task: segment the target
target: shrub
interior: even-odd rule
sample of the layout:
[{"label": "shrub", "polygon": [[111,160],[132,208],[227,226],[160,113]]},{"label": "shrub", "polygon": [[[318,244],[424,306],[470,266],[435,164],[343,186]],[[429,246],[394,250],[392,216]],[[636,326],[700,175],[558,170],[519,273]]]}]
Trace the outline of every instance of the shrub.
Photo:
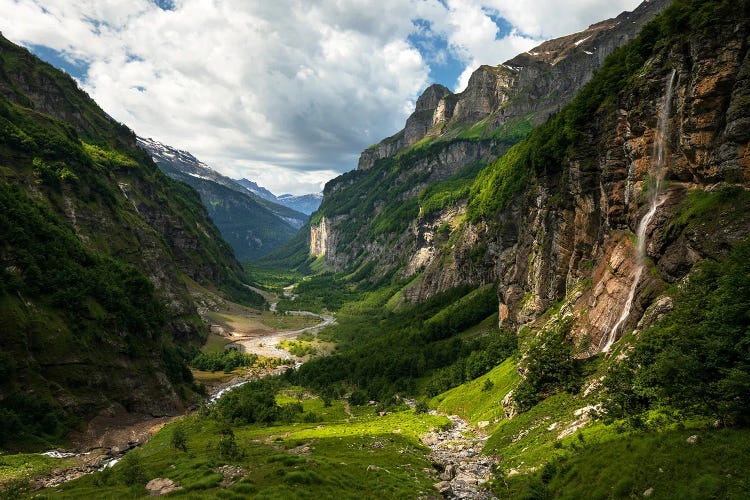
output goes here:
[{"label": "shrub", "polygon": [[117,465],[117,473],[119,481],[128,486],[140,486],[144,485],[147,479],[145,469],[140,455],[136,451],[128,452]]},{"label": "shrub", "polygon": [[533,346],[528,351],[525,363],[526,373],[524,379],[514,392],[514,400],[521,411],[527,410],[543,399],[559,391],[577,392],[580,386],[582,376],[579,362],[574,357],[574,345],[569,335],[571,324],[569,320],[562,320],[554,327],[542,333]]},{"label": "shrub", "polygon": [[221,371],[230,372],[239,367],[246,367],[253,366],[259,357],[254,354],[246,354],[234,349],[214,353],[202,353],[198,355],[192,360],[191,365],[198,370],[214,372]]},{"label": "shrub", "polygon": [[173,429],[171,436],[170,443],[173,448],[177,450],[188,451],[187,444],[187,434],[184,428],[181,424],[176,424]]},{"label": "shrub", "polygon": [[275,391],[271,382],[267,380],[259,380],[248,383],[229,392],[216,403],[213,409],[214,415],[228,422],[241,423],[270,423],[276,420],[279,415],[280,409],[275,400]]},{"label": "shrub", "polygon": [[220,438],[217,447],[217,456],[221,459],[235,459],[241,456],[242,454],[236,442],[234,433],[231,427],[227,425],[228,426],[223,426],[220,432]]}]

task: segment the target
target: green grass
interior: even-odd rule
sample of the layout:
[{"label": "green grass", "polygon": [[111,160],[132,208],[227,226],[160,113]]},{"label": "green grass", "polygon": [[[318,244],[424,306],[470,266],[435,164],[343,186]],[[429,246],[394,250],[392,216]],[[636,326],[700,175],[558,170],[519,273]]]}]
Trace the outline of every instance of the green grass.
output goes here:
[{"label": "green grass", "polygon": [[741,211],[750,204],[750,192],[738,186],[727,186],[713,191],[706,191],[701,189],[691,190],[680,208],[679,217],[674,221],[678,225],[690,225],[694,227],[703,224],[714,224],[722,218],[722,212],[736,213]]},{"label": "green grass", "polygon": [[[602,442],[574,441],[575,449],[532,476],[514,476],[506,479],[507,488],[500,480],[495,486],[496,493],[502,498],[519,498],[524,497],[572,499],[584,498],[597,499],[642,497],[646,490],[653,489],[651,498],[660,499],[745,499],[750,492],[750,430],[723,430],[691,429],[628,435]],[[697,444],[687,444],[686,439],[693,434],[698,436]]]},{"label": "green grass", "polygon": [[[496,427],[499,421],[505,418],[502,400],[511,389],[521,380],[517,372],[515,359],[509,358],[488,373],[474,380],[470,381],[437,396],[431,400],[430,405],[437,408],[440,412],[458,415],[475,425],[483,420],[491,423],[485,430],[489,431]],[[485,389],[488,379],[492,384],[491,388]]]},{"label": "green grass", "polygon": [[291,354],[295,356],[302,357],[309,355],[317,354],[318,350],[312,343],[306,341],[298,340],[287,340],[279,343],[279,347],[287,351]]},{"label": "green grass", "polygon": [[213,334],[209,334],[206,342],[201,349],[202,352],[207,354],[218,353],[224,352],[225,348],[230,342],[227,338],[219,335]]},{"label": "green grass", "polygon": [[[412,498],[434,493],[433,480],[423,469],[432,467],[426,456],[426,448],[418,441],[418,436],[446,424],[447,418],[417,414],[410,410],[379,417],[371,407],[352,407],[353,416],[349,416],[340,400],[327,407],[320,399],[307,397],[297,398],[303,391],[299,388],[289,388],[277,396],[277,401],[284,404],[300,401],[306,413],[313,412],[324,420],[316,423],[299,423],[280,425],[234,427],[234,435],[242,455],[232,458],[218,458],[214,449],[219,437],[219,424],[209,419],[188,416],[179,424],[186,430],[188,452],[176,451],[169,445],[174,424],[166,427],[141,449],[136,451],[145,472],[144,478],[131,488],[116,482],[122,471],[119,464],[109,473],[97,473],[66,484],[55,490],[42,491],[42,495],[57,498],[140,498],[146,496],[142,487],[146,480],[155,477],[169,477],[185,488],[171,496],[179,498],[243,498],[249,495],[259,498]],[[236,484],[225,486],[219,484],[221,476],[213,471],[223,464],[238,465],[246,470],[246,478]]]},{"label": "green grass", "polygon": [[[498,455],[503,458],[503,467],[507,470],[514,468],[527,472],[547,462],[555,453],[555,445],[562,431],[571,428],[571,424],[579,419],[573,413],[578,409],[586,406],[590,402],[582,398],[565,393],[559,393],[544,400],[528,411],[517,415],[511,419],[502,420],[490,436],[483,451],[484,454]],[[571,440],[572,436],[564,439]],[[556,423],[555,427],[549,428]]]},{"label": "green grass", "polygon": [[46,474],[57,468],[60,468],[75,463],[76,459],[57,459],[37,454],[0,454],[0,494],[1,496],[2,485],[10,481],[21,480],[29,480]]}]

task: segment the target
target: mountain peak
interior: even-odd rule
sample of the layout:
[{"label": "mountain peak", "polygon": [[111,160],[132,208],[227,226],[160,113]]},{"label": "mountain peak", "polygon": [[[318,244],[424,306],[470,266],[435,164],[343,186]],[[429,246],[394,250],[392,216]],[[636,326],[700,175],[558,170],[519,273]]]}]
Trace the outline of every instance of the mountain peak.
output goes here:
[{"label": "mountain peak", "polygon": [[448,95],[452,95],[452,92],[446,87],[440,84],[432,84],[424,90],[424,91],[417,100],[416,105],[415,112],[430,110],[434,110],[441,99]]}]

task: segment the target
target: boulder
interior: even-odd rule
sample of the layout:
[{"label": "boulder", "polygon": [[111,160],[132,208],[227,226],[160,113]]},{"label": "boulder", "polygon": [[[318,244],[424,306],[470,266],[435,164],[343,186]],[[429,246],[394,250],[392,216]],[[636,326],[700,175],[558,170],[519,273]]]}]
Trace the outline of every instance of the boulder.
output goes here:
[{"label": "boulder", "polygon": [[441,494],[448,494],[452,491],[450,482],[446,481],[442,481],[433,485]]},{"label": "boulder", "polygon": [[456,465],[450,464],[445,467],[444,471],[440,474],[439,478],[445,481],[449,481],[453,479],[456,475],[457,471]]},{"label": "boulder", "polygon": [[150,495],[156,496],[160,496],[178,490],[183,488],[175,483],[171,479],[165,478],[156,478],[149,481],[146,485],[146,489]]}]

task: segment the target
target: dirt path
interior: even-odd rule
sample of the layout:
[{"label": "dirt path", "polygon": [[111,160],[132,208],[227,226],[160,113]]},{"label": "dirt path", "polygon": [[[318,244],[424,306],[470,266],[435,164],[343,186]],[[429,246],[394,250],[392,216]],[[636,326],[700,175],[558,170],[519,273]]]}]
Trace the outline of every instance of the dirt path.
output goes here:
[{"label": "dirt path", "polygon": [[444,431],[431,433],[424,436],[421,441],[431,449],[430,459],[442,465],[444,470],[440,475],[441,481],[435,485],[445,498],[456,499],[489,500],[495,498],[491,491],[482,485],[492,478],[492,468],[495,462],[493,458],[479,454],[488,437],[480,435],[470,428],[466,421],[455,415],[447,416],[454,425],[451,429]]}]

